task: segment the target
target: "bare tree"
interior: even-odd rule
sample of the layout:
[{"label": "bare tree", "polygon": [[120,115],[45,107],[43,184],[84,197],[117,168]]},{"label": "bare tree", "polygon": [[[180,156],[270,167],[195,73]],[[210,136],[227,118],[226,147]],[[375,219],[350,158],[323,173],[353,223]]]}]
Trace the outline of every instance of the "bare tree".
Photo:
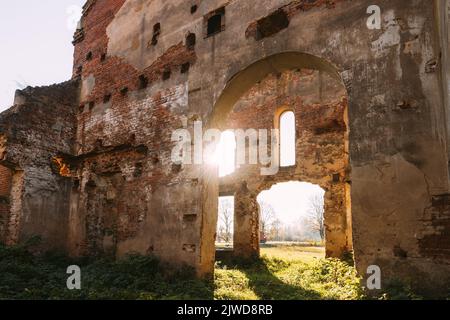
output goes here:
[{"label": "bare tree", "polygon": [[218,236],[219,240],[223,242],[228,243],[232,242],[233,232],[233,212],[234,214],[233,202],[227,199],[220,202],[219,207],[220,212],[219,217],[220,220]]},{"label": "bare tree", "polygon": [[267,237],[269,234],[273,225],[276,220],[276,215],[275,211],[271,205],[265,202],[261,202],[260,205],[260,228],[261,234]]},{"label": "bare tree", "polygon": [[325,235],[324,214],[324,200],[323,196],[319,195],[315,195],[310,197],[309,201],[308,214],[307,218],[308,224],[313,231],[319,234],[322,241],[326,240],[325,239]]},{"label": "bare tree", "polygon": [[279,241],[283,240],[282,237],[281,233],[282,229],[282,223],[280,219],[276,218],[275,219],[271,225],[270,233],[270,237],[272,240]]}]

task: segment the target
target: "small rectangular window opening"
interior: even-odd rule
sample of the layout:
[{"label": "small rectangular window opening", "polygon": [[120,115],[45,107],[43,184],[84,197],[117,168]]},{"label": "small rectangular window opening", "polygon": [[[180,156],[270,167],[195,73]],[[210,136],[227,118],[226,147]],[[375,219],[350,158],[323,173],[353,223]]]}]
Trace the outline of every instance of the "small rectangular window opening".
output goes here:
[{"label": "small rectangular window opening", "polygon": [[206,25],[206,37],[210,37],[215,35],[225,30],[225,8],[223,7],[209,14],[205,17]]}]

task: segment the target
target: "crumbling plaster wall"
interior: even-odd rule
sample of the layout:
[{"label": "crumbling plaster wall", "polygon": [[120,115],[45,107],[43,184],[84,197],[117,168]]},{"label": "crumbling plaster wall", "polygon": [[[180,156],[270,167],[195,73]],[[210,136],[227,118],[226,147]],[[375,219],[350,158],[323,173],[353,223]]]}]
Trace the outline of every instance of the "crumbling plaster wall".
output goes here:
[{"label": "crumbling plaster wall", "polygon": [[[214,264],[214,239],[219,188],[217,173],[206,166],[173,166],[168,160],[171,131],[187,123],[190,128],[195,119],[213,125],[216,114],[220,120],[231,111],[233,104],[221,103],[230,84],[253,63],[286,52],[302,52],[318,57],[344,81],[349,95],[349,147],[351,168],[353,241],[357,268],[364,275],[368,265],[379,264],[386,275],[431,280],[428,284],[441,282],[448,277],[449,255],[444,253],[438,258],[420,244],[431,227],[437,242],[449,231],[446,226],[434,227],[431,213],[441,209],[446,214],[445,206],[437,205],[433,198],[448,194],[448,176],[445,115],[439,73],[433,63],[439,56],[433,4],[428,1],[376,1],[382,10],[382,30],[368,30],[366,9],[374,1],[314,1],[262,0],[258,2],[214,0],[196,2],[198,10],[191,15],[190,7],[193,3],[179,0],[167,1],[89,1],[83,21],[83,30],[77,33],[76,41],[74,74],[82,77],[82,94],[78,123],[76,156],[83,160],[77,170],[79,201],[72,202],[71,225],[72,248],[89,247],[85,219],[100,222],[87,226],[94,230],[93,243],[113,243],[118,253],[132,251],[153,252],[165,260],[195,266],[202,276],[212,272]],[[259,40],[251,35],[257,21],[282,7],[289,18],[289,26],[275,34]],[[204,38],[204,15],[226,4],[225,29],[213,37]],[[115,223],[117,235],[105,241],[107,232],[101,217],[107,215],[108,189],[129,191],[112,198],[112,206],[118,208]],[[266,76],[267,64],[245,82],[239,84],[244,92]],[[134,154],[139,146],[145,146],[146,153],[139,153],[140,165],[132,155],[115,162],[112,154],[118,149]],[[102,188],[101,203],[89,203],[89,188]],[[196,48],[187,48],[183,41],[189,32],[196,33]],[[156,23],[162,24],[157,46],[152,46],[153,30]],[[132,232],[123,237],[117,231],[132,220]],[[271,65],[272,72],[279,72],[290,63],[277,62]],[[141,89],[140,74],[149,84]],[[139,198],[132,203],[124,199],[131,196]],[[181,73],[182,65],[190,66],[188,72]],[[112,175],[104,167],[116,167]],[[123,200],[129,207],[116,207]],[[309,61],[298,61],[307,69]],[[136,178],[131,172],[142,172]],[[449,249],[446,241],[442,251]],[[230,101],[239,99],[231,94]],[[143,202],[147,207],[135,204]],[[277,61],[269,58],[268,63]]]},{"label": "crumbling plaster wall", "polygon": [[347,144],[348,139],[346,118],[347,100],[347,93],[341,82],[322,72],[304,69],[271,75],[256,85],[236,103],[232,111],[225,120],[225,128],[234,130],[263,129],[270,130],[274,127],[278,128],[279,117],[283,111],[293,111],[296,116],[296,166],[283,168],[274,175],[266,176],[261,174],[261,165],[240,165],[235,172],[221,179],[220,194],[235,195],[235,210],[234,251],[236,255],[246,257],[259,255],[259,210],[256,199],[259,193],[278,183],[293,181],[307,182],[319,185],[326,191],[325,202],[326,256],[339,258],[352,249],[351,232],[351,223],[347,219],[346,183],[350,178]]},{"label": "crumbling plaster wall", "polygon": [[63,84],[47,87],[29,88],[16,92],[14,106],[8,110],[0,114],[0,163],[11,171],[11,178],[9,198],[9,211],[6,217],[6,225],[1,236],[6,243],[13,244],[24,241],[34,236],[40,236],[43,240],[42,246],[46,249],[67,249],[68,205],[72,180],[60,176],[58,167],[53,161],[54,156],[71,155],[75,138],[75,112],[79,95],[78,84],[75,80]]},{"label": "crumbling plaster wall", "polygon": [[[441,48],[440,53],[440,59],[436,62],[439,66],[441,70],[442,78],[443,95],[446,106],[447,114],[447,127],[450,127],[450,81],[450,0],[436,0],[436,18],[437,16],[436,24],[439,31],[439,39]],[[448,130],[447,134],[450,134],[450,130]],[[450,147],[448,147],[449,153],[450,151]],[[448,139],[448,140],[450,144],[450,139]]]}]

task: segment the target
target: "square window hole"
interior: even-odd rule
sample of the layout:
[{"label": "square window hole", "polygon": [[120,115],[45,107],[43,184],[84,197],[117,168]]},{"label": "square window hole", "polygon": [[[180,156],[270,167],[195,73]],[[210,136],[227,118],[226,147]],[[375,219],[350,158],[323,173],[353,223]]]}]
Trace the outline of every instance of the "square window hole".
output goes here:
[{"label": "square window hole", "polygon": [[217,34],[223,31],[225,27],[225,8],[221,8],[209,14],[205,17],[206,23],[206,36],[209,37]]}]

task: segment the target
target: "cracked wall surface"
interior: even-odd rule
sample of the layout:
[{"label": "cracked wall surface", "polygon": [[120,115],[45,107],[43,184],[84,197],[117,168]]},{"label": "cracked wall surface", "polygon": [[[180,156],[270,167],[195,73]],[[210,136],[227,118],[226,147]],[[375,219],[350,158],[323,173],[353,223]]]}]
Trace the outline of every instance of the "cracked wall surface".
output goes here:
[{"label": "cracked wall surface", "polygon": [[[348,169],[340,164],[324,169],[319,165],[299,166],[282,179],[321,180],[339,172],[342,184],[329,186],[327,201],[345,196],[346,209],[339,209],[337,226],[352,226],[352,241],[336,241],[353,247],[357,269],[364,276],[368,265],[379,264],[387,278],[403,278],[431,290],[444,289],[450,273],[448,208],[449,190],[448,159],[449,132],[448,77],[449,64],[444,31],[448,29],[448,1],[426,1],[378,0],[382,15],[382,30],[368,30],[366,9],[373,1],[323,0],[261,0],[256,7],[252,1],[236,0],[194,1],[198,10],[190,10],[193,3],[180,0],[88,0],[85,6],[80,28],[74,36],[75,51],[73,77],[80,82],[53,87],[30,90],[16,96],[16,106],[0,116],[0,162],[13,171],[14,209],[9,212],[15,242],[37,233],[66,248],[72,255],[107,254],[119,256],[132,252],[149,253],[177,266],[186,264],[195,268],[201,277],[213,273],[215,254],[214,242],[217,222],[217,199],[221,188],[215,167],[204,165],[174,165],[170,158],[173,145],[171,132],[185,126],[191,131],[195,121],[203,121],[205,127],[225,128],[228,115],[244,125],[254,110],[250,108],[243,113],[236,112],[235,105],[250,92],[257,96],[262,83],[281,73],[284,78],[296,70],[313,70],[313,74],[325,74],[345,87],[348,107],[348,139],[329,143],[341,151],[335,155],[331,147],[323,147],[334,159],[342,157],[342,149],[348,150]],[[304,97],[305,81],[291,80],[283,102],[300,108],[300,115],[310,124],[299,151],[314,154],[314,148],[334,125],[326,119],[341,118],[340,99],[330,105],[319,103],[306,110],[294,97]],[[205,33],[208,17],[218,9],[225,13],[220,32],[209,36]],[[310,144],[321,130],[312,133],[315,128],[326,129],[321,138]],[[245,188],[256,190],[250,182]]]}]

